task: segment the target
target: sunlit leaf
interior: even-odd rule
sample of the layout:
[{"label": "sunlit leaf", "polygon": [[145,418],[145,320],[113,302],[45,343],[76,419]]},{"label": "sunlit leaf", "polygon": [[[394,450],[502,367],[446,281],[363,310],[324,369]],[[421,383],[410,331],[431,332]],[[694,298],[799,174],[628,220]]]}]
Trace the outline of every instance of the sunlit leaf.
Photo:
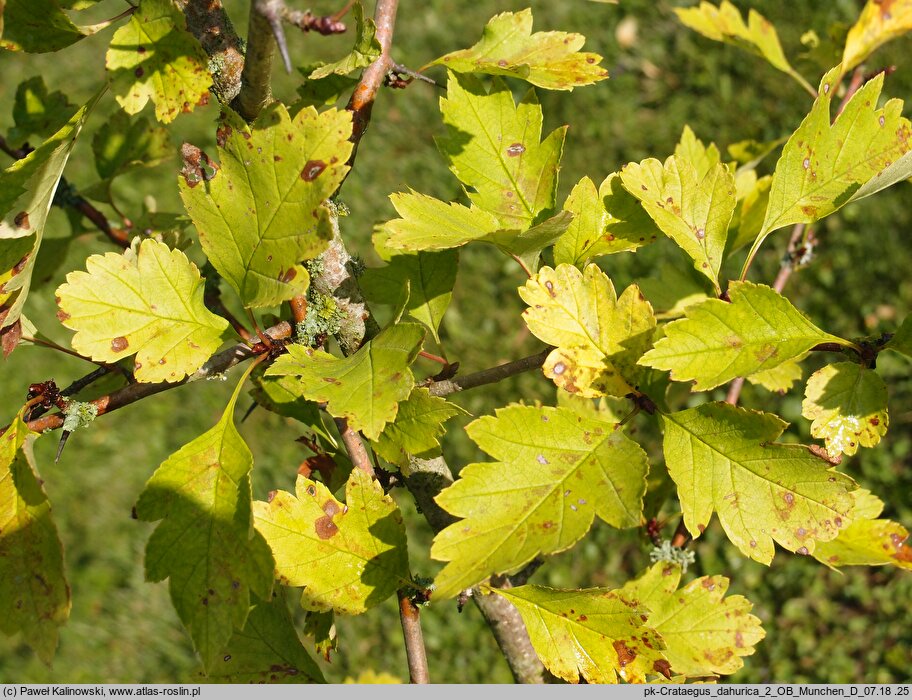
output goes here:
[{"label": "sunlit leaf", "polygon": [[827,451],[832,458],[841,454],[854,455],[860,447],[875,447],[886,433],[889,422],[886,385],[877,373],[856,363],[842,362],[825,366],[813,374],[808,381],[801,414],[812,422],[811,433],[814,437],[825,439]]},{"label": "sunlit leaf", "polygon": [[880,46],[912,30],[912,2],[908,0],[868,0],[857,21],[849,31],[846,41],[842,62],[842,68],[846,73],[863,62]]},{"label": "sunlit leaf", "polygon": [[551,673],[567,682],[576,683],[582,679],[589,683],[645,682],[647,674],[656,673],[655,662],[661,667],[664,645],[662,639],[645,621],[649,610],[637,600],[621,592],[604,589],[558,590],[538,586],[527,585],[508,589],[491,588],[492,593],[503,596],[516,607],[523,619],[536,653]]},{"label": "sunlit leaf", "polygon": [[376,37],[376,26],[373,20],[369,18],[365,20],[363,8],[360,2],[355,2],[351,10],[355,25],[355,43],[350,53],[337,61],[320,66],[311,72],[308,77],[311,80],[318,80],[333,75],[347,75],[361,68],[365,68],[380,56],[381,46]]},{"label": "sunlit leaf", "polygon": [[401,402],[395,420],[387,425],[374,444],[376,452],[386,460],[401,467],[407,466],[409,455],[425,458],[436,456],[440,454],[439,438],[445,433],[444,423],[451,418],[461,414],[466,414],[464,410],[440,397],[431,396],[426,388],[417,388],[412,391],[407,400]]},{"label": "sunlit leaf", "polygon": [[636,601],[649,609],[647,626],[658,632],[667,647],[663,653],[670,666],[670,673],[696,677],[734,673],[743,666],[742,657],[755,653],[754,645],[764,638],[765,633],[758,618],[749,613],[753,607],[750,601],[739,595],[725,596],[730,582],[728,578],[721,576],[704,576],[690,582],[682,588],[678,588],[682,573],[680,566],[660,562],[655,564],[642,575],[619,590],[618,594]]},{"label": "sunlit leaf", "polygon": [[637,361],[651,344],[655,323],[651,307],[633,284],[618,299],[610,279],[593,263],[582,272],[572,265],[563,264],[554,269],[545,266],[518,291],[529,308],[522,315],[534,336],[555,347],[543,364],[543,372],[565,391],[592,398],[606,394],[623,397],[633,389]]},{"label": "sunlit leaf", "polygon": [[802,378],[803,372],[800,363],[804,356],[799,357],[785,362],[771,369],[752,374],[747,379],[753,385],[761,386],[769,391],[780,393],[785,393],[798,381]]},{"label": "sunlit leaf", "polygon": [[111,87],[118,102],[128,114],[137,114],[151,100],[155,107],[156,120],[165,123],[172,122],[181,112],[191,112],[196,106],[208,103],[212,77],[208,69],[208,58],[197,39],[187,31],[183,12],[170,0],[142,0],[129,22],[115,33],[106,56],[106,66]]},{"label": "sunlit leaf", "polygon": [[245,683],[291,684],[308,683],[325,683],[323,673],[302,645],[284,598],[280,596],[268,601],[254,599],[243,630],[236,631],[222,656],[213,662],[208,671],[200,674],[205,682],[234,684]]},{"label": "sunlit leaf", "polygon": [[289,353],[279,358],[266,372],[267,376],[295,376],[299,381],[297,388],[299,395],[312,401],[326,403],[326,411],[334,416],[347,418],[350,428],[362,432],[370,439],[377,439],[385,426],[396,418],[399,403],[408,397],[414,385],[414,378],[409,367],[420,349],[424,334],[423,329],[416,324],[400,324],[387,328],[348,358],[340,358],[322,351],[295,345],[289,346]]},{"label": "sunlit leaf", "polygon": [[332,610],[348,614],[359,614],[385,600],[409,579],[408,557],[404,524],[396,504],[383,490],[378,482],[358,468],[351,472],[346,488],[345,503],[338,501],[324,484],[298,476],[295,495],[282,491],[271,492],[269,502],[256,501],[254,505],[256,528],[268,541],[276,561],[275,573],[279,582],[285,585],[303,587],[301,603],[306,610],[319,611]]},{"label": "sunlit leaf", "polygon": [[885,78],[881,72],[866,83],[852,96],[831,125],[831,101],[837,87],[841,69],[837,67],[828,72],[821,80],[818,97],[811,111],[785,145],[773,176],[768,208],[762,228],[750,251],[745,267],[749,265],[761,244],[770,233],[787,225],[814,222],[834,212],[850,201],[861,187],[912,149],[912,124],[900,115],[904,103],[897,99],[888,100],[879,110],[877,104]]},{"label": "sunlit leaf", "polygon": [[634,527],[641,524],[647,462],[645,452],[611,423],[582,418],[569,409],[513,405],[472,422],[466,429],[471,440],[499,462],[472,464],[462,469],[459,480],[438,495],[436,501],[444,510],[463,519],[437,534],[430,554],[434,559],[449,562],[436,577],[435,599],[449,597],[495,573],[513,573],[539,554],[548,554],[568,549],[587,533],[596,515],[616,528]]},{"label": "sunlit leaf", "polygon": [[18,415],[0,438],[0,629],[9,636],[21,632],[22,638],[46,664],[50,664],[57,648],[59,627],[68,620],[71,605],[70,589],[65,577],[62,545],[51,512],[51,507],[31,458],[31,444],[35,437]]},{"label": "sunlit leaf", "polygon": [[181,197],[198,230],[202,247],[210,261],[240,296],[246,306],[271,306],[289,299],[307,289],[308,275],[299,261],[317,256],[333,236],[325,201],[338,188],[348,171],[346,162],[351,152],[351,114],[333,109],[320,113],[308,106],[291,119],[282,103],[274,103],[249,127],[233,114],[228,116],[218,132],[219,167],[195,151],[199,167],[186,167],[180,181]]},{"label": "sunlit leaf", "polygon": [[834,539],[847,522],[853,503],[851,493],[855,484],[850,478],[834,471],[829,463],[813,454],[806,446],[774,443],[788,424],[772,414],[756,412],[722,403],[710,403],[664,416],[664,451],[669,474],[676,483],[687,529],[695,538],[704,532],[715,510],[728,537],[746,556],[766,564],[772,561],[775,541],[788,550],[804,554],[814,553],[815,543]]},{"label": "sunlit leaf", "polygon": [[58,317],[66,327],[76,331],[72,341],[74,349],[100,362],[114,362],[136,353],[134,373],[137,380],[146,382],[179,381],[201,367],[220,345],[222,333],[227,327],[227,321],[209,311],[204,304],[204,281],[195,265],[182,253],[152,239],[142,241],[136,253],[131,250],[123,254],[111,253],[90,256],[86,261],[86,271],[69,272],[66,283],[57,288]]},{"label": "sunlit leaf", "polygon": [[713,298],[685,309],[686,318],[668,324],[665,328],[665,337],[656,342],[655,347],[644,355],[639,363],[658,369],[671,371],[671,377],[676,381],[694,380],[694,390],[708,390],[740,376],[749,376],[758,372],[770,370],[784,363],[802,356],[817,344],[828,342],[850,345],[847,341],[823,332],[812,323],[784,297],[769,287],[746,282],[732,282],[728,292],[731,303]]},{"label": "sunlit leaf", "polygon": [[558,90],[571,90],[575,87],[593,84],[608,77],[607,71],[599,65],[603,57],[596,54],[579,52],[586,40],[583,35],[556,31],[532,33],[533,16],[530,8],[515,13],[505,12],[495,16],[487,23],[480,41],[468,49],[449,53],[429,65],[444,65],[450,70],[462,73],[483,73],[516,77],[542,88]]}]

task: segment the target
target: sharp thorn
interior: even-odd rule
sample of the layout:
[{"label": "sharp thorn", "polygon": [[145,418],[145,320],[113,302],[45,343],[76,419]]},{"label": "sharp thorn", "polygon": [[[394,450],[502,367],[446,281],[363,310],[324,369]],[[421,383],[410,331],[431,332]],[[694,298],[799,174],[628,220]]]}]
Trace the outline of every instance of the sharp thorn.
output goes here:
[{"label": "sharp thorn", "polygon": [[67,443],[68,439],[71,434],[69,431],[64,430],[61,434],[55,458],[55,463],[58,463],[66,443]]},{"label": "sharp thorn", "polygon": [[266,15],[266,19],[268,20],[285,67],[287,73],[291,74],[293,69],[282,22],[282,18],[276,13],[273,12]]}]

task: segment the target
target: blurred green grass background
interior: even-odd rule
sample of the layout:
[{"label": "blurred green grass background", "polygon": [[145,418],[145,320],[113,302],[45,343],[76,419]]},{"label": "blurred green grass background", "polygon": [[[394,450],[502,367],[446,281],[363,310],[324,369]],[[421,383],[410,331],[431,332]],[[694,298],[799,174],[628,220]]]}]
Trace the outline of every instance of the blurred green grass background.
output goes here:
[{"label": "blurred green grass background", "polygon": [[[811,106],[807,95],[792,81],[752,56],[695,35],[677,22],[671,8],[694,3],[628,0],[613,6],[584,0],[454,3],[432,0],[400,6],[394,53],[396,61],[416,68],[444,53],[474,44],[488,18],[498,12],[532,6],[537,28],[585,33],[588,50],[603,54],[612,79],[571,93],[539,92],[547,129],[570,123],[561,176],[561,200],[584,174],[598,181],[628,161],[671,153],[685,123],[721,147],[745,139],[770,140],[791,133]],[[19,640],[0,637],[0,682],[167,682],[192,678],[197,662],[168,599],[167,585],[143,582],[142,551],[153,526],[130,519],[131,507],[153,469],[172,452],[218,420],[238,370],[227,381],[180,388],[109,415],[71,438],[60,464],[53,464],[54,436],[40,440],[35,449],[65,547],[74,607],[53,666],[45,667]],[[732,578],[731,592],[750,596],[768,634],[734,682],[903,682],[912,676],[911,574],[887,569],[831,571],[813,561],[780,553],[770,568],[744,560],[713,527],[698,544],[694,574],[722,573]],[[893,330],[912,308],[912,189],[906,182],[883,194],[848,207],[816,227],[821,241],[814,264],[793,276],[785,293],[826,331],[850,337]],[[432,137],[442,132],[434,87],[416,83],[404,91],[384,91],[341,197],[352,212],[342,223],[353,250],[374,263],[369,244],[372,227],[394,215],[386,195],[410,187],[446,200],[460,197],[459,187],[433,146]],[[455,296],[442,331],[447,354],[469,372],[537,351],[519,317],[522,306],[514,290],[524,281],[516,265],[487,246],[464,249]],[[912,385],[907,362],[885,354],[878,364],[890,390],[891,426],[883,444],[845,461],[841,468],[887,501],[886,516],[912,525]],[[473,606],[457,615],[453,602],[429,606],[423,615],[432,679],[438,682],[507,682],[510,672]],[[108,30],[58,54],[29,56],[0,53],[0,131],[9,130],[13,95],[20,81],[41,74],[50,90],[63,90],[74,103],[84,102],[103,82]],[[549,560],[532,582],[569,587],[618,585],[648,565],[649,546],[640,532],[619,532],[600,524],[574,549]],[[408,677],[394,600],[365,615],[338,621],[340,648],[325,671],[336,682],[369,668]],[[862,8],[860,0],[748,2],[776,24],[792,63],[815,85],[828,60],[804,56],[800,36],[812,27],[822,38],[845,31]],[[303,453],[294,440],[303,428],[258,410],[240,428],[255,455],[255,495],[262,498],[270,488],[290,488]],[[31,382],[54,378],[62,387],[92,368],[50,350],[27,347],[18,349],[0,368],[0,386],[8,422]],[[175,161],[125,177],[115,186],[119,204],[132,213],[152,194],[160,211],[179,211]],[[110,249],[96,234],[78,237],[54,280],[31,295],[26,312],[46,334],[65,345],[70,334],[54,320],[53,288],[89,254]],[[516,399],[554,401],[553,387],[536,372],[456,397],[476,417]],[[654,275],[663,261],[687,265],[667,240],[634,255],[615,256],[601,261],[618,287]],[[868,66],[899,66],[886,82],[886,95],[912,99],[912,39],[904,38],[875,53]],[[790,436],[808,441],[799,385],[784,398],[746,386],[743,405],[775,411],[791,422]],[[171,128],[175,145],[187,140],[213,152],[215,104],[176,119]],[[289,34],[291,53],[298,66],[345,53],[349,39]],[[431,535],[405,493],[396,493],[410,527],[413,571],[428,576],[437,569],[426,557]],[[95,182],[89,138],[81,139],[65,174],[78,187]],[[444,451],[454,469],[482,457],[453,421]],[[751,277],[769,282],[774,276],[788,235],[781,232],[768,241]],[[275,94],[289,103],[299,80],[275,67]],[[117,107],[109,92],[86,128],[90,136]],[[246,1],[225,2],[241,35],[246,31]],[[653,425],[640,419],[634,427],[651,440],[652,463],[658,463]],[[122,2],[103,0],[94,10],[101,16],[117,14]],[[310,7],[317,13],[334,13],[338,4],[321,0]],[[55,209],[50,226],[65,230],[65,216]],[[805,379],[818,366],[805,362]]]}]

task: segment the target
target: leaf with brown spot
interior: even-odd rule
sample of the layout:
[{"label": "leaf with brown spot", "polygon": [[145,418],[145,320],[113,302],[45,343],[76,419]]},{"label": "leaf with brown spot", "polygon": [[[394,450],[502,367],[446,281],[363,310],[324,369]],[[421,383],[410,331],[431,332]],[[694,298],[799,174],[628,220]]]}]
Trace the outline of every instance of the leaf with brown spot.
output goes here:
[{"label": "leaf with brown spot", "polygon": [[626,584],[618,593],[639,602],[650,611],[646,625],[658,632],[666,645],[664,656],[673,674],[695,677],[734,673],[743,666],[742,657],[755,653],[754,645],[765,637],[760,619],[750,614],[753,605],[745,598],[739,595],[725,597],[730,580],[722,576],[705,576],[692,581],[682,588],[678,588],[682,573],[680,566],[659,561],[638,578]]},{"label": "leaf with brown spot", "polygon": [[858,19],[848,33],[842,60],[843,71],[847,72],[863,62],[882,45],[912,30],[912,0],[868,0]]},{"label": "leaf with brown spot", "polygon": [[332,610],[347,614],[359,614],[385,600],[409,579],[408,555],[403,520],[395,502],[386,495],[378,482],[361,470],[354,469],[346,485],[345,504],[338,502],[324,484],[298,476],[295,495],[279,490],[269,502],[254,502],[255,526],[271,547],[276,563],[276,576],[286,585],[303,587],[301,605],[312,612]]}]

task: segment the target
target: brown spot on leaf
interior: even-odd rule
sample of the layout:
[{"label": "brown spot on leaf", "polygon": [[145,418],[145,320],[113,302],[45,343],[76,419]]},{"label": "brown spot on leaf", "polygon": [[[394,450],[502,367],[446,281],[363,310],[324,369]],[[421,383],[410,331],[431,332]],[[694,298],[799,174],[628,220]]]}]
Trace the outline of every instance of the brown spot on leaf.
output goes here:
[{"label": "brown spot on leaf", "polygon": [[662,675],[667,678],[672,678],[672,673],[670,663],[664,659],[659,659],[654,661],[653,668],[654,670]]},{"label": "brown spot on leaf", "polygon": [[501,67],[505,67],[509,64],[508,63],[505,59],[501,59],[496,63]]},{"label": "brown spot on leaf", "polygon": [[224,147],[228,139],[231,135],[233,131],[231,127],[226,124],[221,124],[223,125],[219,126],[216,132],[216,142],[219,147]]},{"label": "brown spot on leaf", "polygon": [[333,499],[329,499],[323,504],[322,509],[326,515],[332,518],[333,516],[341,511],[338,502]]},{"label": "brown spot on leaf", "polygon": [[29,216],[27,211],[20,211],[14,218],[14,223],[17,228],[24,229],[28,229],[30,224],[29,220]]},{"label": "brown spot on leaf", "polygon": [[525,146],[521,143],[517,142],[512,144],[506,149],[507,155],[511,157],[515,157],[521,155],[526,151]]},{"label": "brown spot on leaf", "polygon": [[877,417],[873,417],[869,419],[869,423],[873,426],[878,426],[880,422],[878,418]]},{"label": "brown spot on leaf", "polygon": [[129,342],[124,336],[119,336],[112,339],[111,344],[111,348],[113,352],[121,352],[129,347]]},{"label": "brown spot on leaf", "polygon": [[270,503],[272,502],[277,494],[277,490],[272,490],[268,492],[267,497],[267,502]]},{"label": "brown spot on leaf", "polygon": [[739,629],[735,634],[735,646],[738,648],[743,648],[744,646],[743,634]]},{"label": "brown spot on leaf", "polygon": [[623,668],[634,661],[636,658],[636,652],[629,648],[626,644],[624,640],[618,640],[613,643],[613,646],[617,654],[620,667]]},{"label": "brown spot on leaf", "polygon": [[315,531],[319,538],[325,540],[330,538],[338,532],[338,528],[330,516],[322,516],[315,521]]},{"label": "brown spot on leaf", "polygon": [[809,551],[807,547],[802,546],[796,550],[796,553],[803,556],[807,556],[809,553]]},{"label": "brown spot on leaf", "polygon": [[325,170],[327,166],[325,162],[321,160],[311,160],[306,162],[301,174],[301,178],[308,182],[312,181],[317,177]]},{"label": "brown spot on leaf", "polygon": [[138,66],[134,71],[134,73],[135,77],[140,78],[144,75],[144,69],[142,66]]}]

